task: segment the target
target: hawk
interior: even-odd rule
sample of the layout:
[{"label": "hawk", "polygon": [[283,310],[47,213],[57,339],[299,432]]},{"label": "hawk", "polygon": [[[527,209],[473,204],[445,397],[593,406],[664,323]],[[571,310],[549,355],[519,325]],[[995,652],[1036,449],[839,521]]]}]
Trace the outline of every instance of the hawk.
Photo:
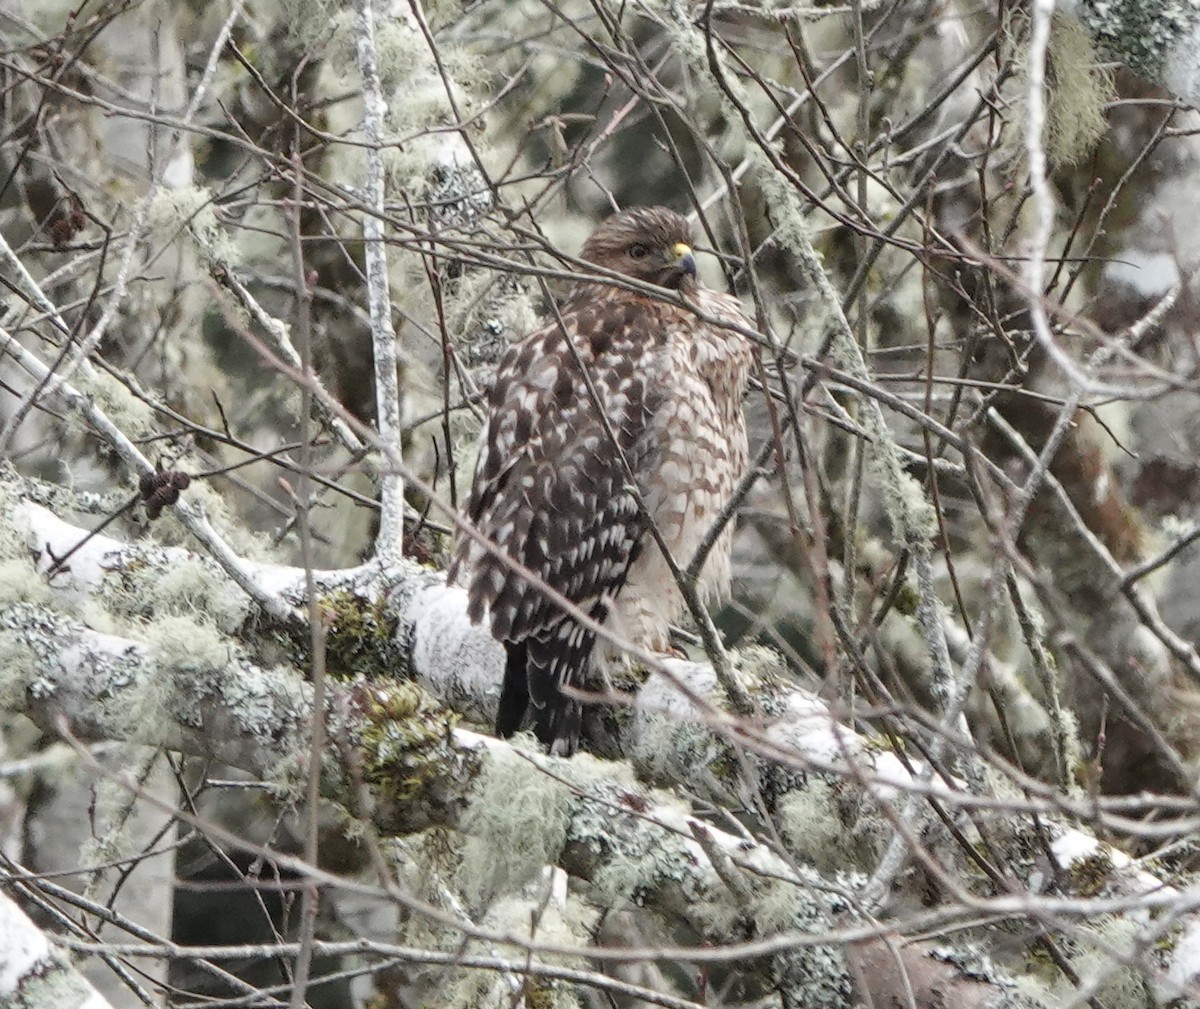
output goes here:
[{"label": "hawk", "polygon": [[[668,649],[668,627],[685,610],[681,593],[648,524],[653,521],[678,567],[686,569],[710,526],[726,505],[749,463],[742,401],[752,357],[752,343],[728,324],[752,329],[736,297],[700,287],[686,220],[667,208],[628,209],[607,218],[584,244],[580,258],[601,269],[668,290],[661,297],[620,286],[619,281],[576,280],[555,319],[508,348],[492,384],[467,516],[481,534],[585,613],[624,639],[660,652]],[[597,646],[594,632],[578,623],[519,572],[467,536],[460,537],[449,578],[464,571],[470,620],[490,619],[492,635],[506,646],[507,659],[496,729],[502,737],[516,732],[531,705],[537,739],[555,752],[574,753],[580,731],[580,703],[560,693],[560,685],[582,686],[594,664],[612,660],[620,650]],[[726,594],[729,588],[732,526],[726,526],[704,563],[697,586],[703,599]],[[675,302],[679,295],[701,314]]]}]

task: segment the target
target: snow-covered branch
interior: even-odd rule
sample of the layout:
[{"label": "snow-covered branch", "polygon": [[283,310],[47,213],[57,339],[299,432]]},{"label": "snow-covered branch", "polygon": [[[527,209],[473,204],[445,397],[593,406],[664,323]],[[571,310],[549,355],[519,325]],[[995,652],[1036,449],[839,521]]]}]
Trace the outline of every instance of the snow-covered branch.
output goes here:
[{"label": "snow-covered branch", "polygon": [[[1091,802],[1005,787],[1005,797],[972,794],[844,727],[825,703],[781,680],[768,661],[743,662],[742,675],[769,715],[753,726],[711,717],[721,700],[711,667],[670,658],[638,691],[633,711],[612,719],[613,744],[629,763],[558,760],[455,727],[450,709],[478,722],[491,719],[504,659],[486,631],[469,623],[461,590],[443,585],[441,574],[404,564],[324,573],[317,579],[330,617],[330,653],[344,646],[372,674],[340,689],[329,703],[331,749],[323,767],[326,796],[355,809],[355,774],[373,788],[376,829],[400,834],[435,824],[490,838],[490,881],[475,881],[480,888],[516,885],[547,862],[562,864],[580,878],[690,919],[695,930],[723,943],[756,937],[774,975],[821,1004],[799,980],[823,975],[831,993],[850,983],[840,951],[814,937],[832,934],[859,941],[883,939],[877,927],[854,917],[856,884],[849,850],[821,852],[822,839],[851,829],[834,811],[848,802],[874,830],[908,832],[910,843],[936,864],[962,860],[949,844],[918,832],[898,814],[907,795],[933,799],[970,834],[972,817],[989,812],[993,843],[1021,851],[1038,838],[1064,899],[1037,893],[1048,867],[1038,859],[1010,860],[1010,896],[988,900],[958,889],[938,915],[943,927],[960,915],[1036,908],[1069,921],[1098,905],[1068,897],[1077,885],[1113,908],[1161,908],[1148,932],[1170,928],[1178,941],[1163,963],[1162,990],[1177,991],[1200,972],[1193,950],[1200,942],[1190,894],[1174,890],[1086,832],[1044,821],[1036,833],[1024,814],[1060,808],[1065,816],[1095,814]],[[287,790],[299,781],[307,765],[312,692],[291,668],[262,668],[236,638],[248,615],[246,598],[222,570],[183,549],[129,545],[97,535],[78,548],[64,571],[5,610],[1,637],[7,667],[4,694],[49,729],[64,723],[77,735],[153,743],[236,765]],[[728,835],[637,782],[631,771],[669,781],[723,805],[749,801],[748,780],[775,808],[792,855],[786,859],[753,837]],[[86,534],[16,492],[21,481],[6,479],[2,519],[44,569]],[[123,597],[149,602],[138,640],[97,632],[67,612]],[[254,577],[281,597],[299,602],[303,571],[263,565]],[[379,675],[388,665],[417,679],[421,687]],[[811,867],[833,854],[838,873]],[[256,624],[249,637],[273,635],[270,624]],[[713,909],[738,907],[734,921]]]},{"label": "snow-covered branch", "polygon": [[36,1007],[52,1005],[61,1009],[113,1009],[110,1005],[70,963],[63,953],[55,949],[45,935],[8,895],[0,888],[0,1003],[9,1006]]}]

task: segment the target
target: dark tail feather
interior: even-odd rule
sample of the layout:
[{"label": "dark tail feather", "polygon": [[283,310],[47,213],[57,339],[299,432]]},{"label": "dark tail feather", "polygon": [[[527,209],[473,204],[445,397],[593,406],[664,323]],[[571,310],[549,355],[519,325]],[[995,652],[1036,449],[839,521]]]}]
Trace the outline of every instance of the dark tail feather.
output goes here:
[{"label": "dark tail feather", "polygon": [[523,641],[514,643],[505,641],[506,657],[506,666],[496,723],[496,734],[502,737],[509,737],[519,729],[529,703],[529,695],[527,673],[527,644]]},{"label": "dark tail feather", "polygon": [[592,634],[571,621],[563,621],[543,635],[528,638],[526,680],[534,713],[534,732],[538,739],[555,755],[571,755],[578,747],[581,725],[581,703],[564,695],[560,689],[564,684],[579,686],[583,684],[594,641]]},{"label": "dark tail feather", "polygon": [[[506,664],[496,723],[496,734],[501,737],[510,737],[520,728],[531,701],[530,687],[532,682],[534,693],[534,729],[536,737],[553,753],[570,756],[577,749],[580,730],[581,713],[579,703],[560,694],[552,660],[548,664],[538,653],[543,650],[536,647],[532,661],[527,641],[504,643],[506,651]],[[535,646],[543,643],[535,640]]]},{"label": "dark tail feather", "polygon": [[530,703],[530,682],[532,678],[537,697],[534,707],[534,729],[536,737],[552,752],[559,755],[571,755],[577,750],[580,732],[581,712],[579,703],[562,695],[558,687],[558,678],[553,669],[553,661],[545,663],[537,648],[531,665],[527,640],[517,643],[505,642],[506,665],[496,724],[496,734],[507,738],[519,729]]},{"label": "dark tail feather", "polygon": [[[565,696],[560,689],[564,684],[579,686],[584,684],[594,642],[594,634],[573,621],[565,619],[550,627],[542,629],[520,642],[505,642],[507,659],[496,729],[498,736],[509,736],[518,729],[528,707],[533,706],[535,736],[555,755],[571,755],[577,750],[581,731],[582,712],[580,702]],[[594,619],[603,620],[607,611],[604,603],[597,601],[589,609]]]},{"label": "dark tail feather", "polygon": [[578,701],[564,696],[560,693],[556,698],[539,709],[535,709],[535,735],[547,748],[550,753],[559,756],[571,756],[577,751],[581,732],[581,706]]}]

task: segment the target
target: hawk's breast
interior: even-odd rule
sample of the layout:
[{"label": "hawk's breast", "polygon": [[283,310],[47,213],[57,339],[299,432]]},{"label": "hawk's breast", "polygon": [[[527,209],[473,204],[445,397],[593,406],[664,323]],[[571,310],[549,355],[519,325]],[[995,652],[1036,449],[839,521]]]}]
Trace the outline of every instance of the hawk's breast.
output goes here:
[{"label": "hawk's breast", "polygon": [[[667,354],[662,358],[661,372],[653,376],[662,396],[645,432],[647,465],[640,476],[640,489],[649,513],[678,566],[685,570],[747,470],[748,460],[747,436],[741,401],[752,360],[750,343],[739,332],[704,322],[687,310],[677,310],[667,327]],[[660,649],[666,649],[669,624],[681,616],[685,606],[672,572],[648,533],[610,618],[610,626],[624,637]],[[700,573],[699,588],[703,598],[712,599],[729,593],[733,526],[730,522],[712,548]],[[703,291],[702,311],[748,328],[748,323],[734,298]]]}]

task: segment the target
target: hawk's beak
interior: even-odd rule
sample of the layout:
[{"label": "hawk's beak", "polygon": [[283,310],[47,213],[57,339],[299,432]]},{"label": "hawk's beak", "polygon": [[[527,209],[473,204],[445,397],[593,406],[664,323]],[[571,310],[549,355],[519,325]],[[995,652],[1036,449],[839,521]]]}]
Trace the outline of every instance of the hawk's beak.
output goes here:
[{"label": "hawk's beak", "polygon": [[692,250],[686,243],[678,243],[673,246],[671,251],[675,258],[674,268],[694,278],[697,274],[697,268],[695,258]]}]

